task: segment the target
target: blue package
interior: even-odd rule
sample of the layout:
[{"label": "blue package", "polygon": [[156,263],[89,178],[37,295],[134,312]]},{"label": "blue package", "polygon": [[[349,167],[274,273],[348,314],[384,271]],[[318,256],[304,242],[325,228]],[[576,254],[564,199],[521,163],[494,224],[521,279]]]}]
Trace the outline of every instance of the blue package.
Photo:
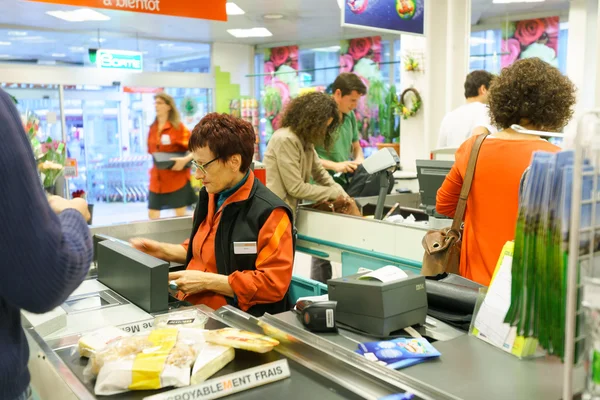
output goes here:
[{"label": "blue package", "polygon": [[396,393],[398,394],[393,394],[378,399],[380,400],[413,400],[415,397],[415,395],[410,393]]},{"label": "blue package", "polygon": [[356,352],[364,356],[370,360],[397,369],[404,367],[433,358],[439,357],[441,355],[425,338],[398,338],[390,341],[371,342],[359,344],[359,348]]}]

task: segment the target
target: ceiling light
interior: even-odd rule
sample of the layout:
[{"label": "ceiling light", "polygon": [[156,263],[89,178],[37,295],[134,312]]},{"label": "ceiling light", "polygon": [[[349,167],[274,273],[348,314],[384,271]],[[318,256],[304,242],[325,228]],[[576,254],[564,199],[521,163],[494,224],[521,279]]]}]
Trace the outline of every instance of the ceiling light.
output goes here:
[{"label": "ceiling light", "polygon": [[175,45],[172,43],[161,43],[157,46],[162,47],[172,47]]},{"label": "ceiling light", "polygon": [[52,53],[52,57],[59,58],[65,57],[67,55],[63,53]]},{"label": "ceiling light", "polygon": [[75,53],[82,53],[86,51],[86,48],[82,47],[78,47],[74,46],[73,47],[69,47],[69,51]]},{"label": "ceiling light", "polygon": [[273,13],[270,13],[268,14],[263,15],[264,20],[265,19],[273,20],[282,19],[284,16],[281,14]]},{"label": "ceiling light", "polygon": [[242,15],[246,13],[236,4],[232,2],[227,2],[226,5],[226,14],[229,15]]},{"label": "ceiling light", "polygon": [[231,29],[227,30],[228,33],[237,38],[263,37],[269,37],[273,35],[267,28],[259,27],[261,28],[241,29]]},{"label": "ceiling light", "polygon": [[493,4],[500,4],[519,3],[532,3],[543,2],[546,0],[493,0]]},{"label": "ceiling light", "polygon": [[28,33],[24,31],[9,31],[8,34],[10,36],[27,36]]},{"label": "ceiling light", "polygon": [[90,41],[98,43],[103,43],[107,40],[104,38],[90,38]]},{"label": "ceiling light", "polygon": [[71,11],[49,11],[45,13],[49,15],[69,22],[101,21],[105,21],[110,20],[110,17],[91,9],[81,8],[83,9],[79,9]]},{"label": "ceiling light", "polygon": [[11,42],[8,42],[0,41],[0,46],[10,46],[11,44]]}]

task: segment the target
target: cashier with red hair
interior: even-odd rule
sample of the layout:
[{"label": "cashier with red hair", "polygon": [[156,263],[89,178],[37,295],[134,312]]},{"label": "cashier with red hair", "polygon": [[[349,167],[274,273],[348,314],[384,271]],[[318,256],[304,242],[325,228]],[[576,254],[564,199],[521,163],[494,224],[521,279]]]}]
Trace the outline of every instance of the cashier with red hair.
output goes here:
[{"label": "cashier with red hair", "polygon": [[177,286],[179,299],[196,304],[204,304],[214,309],[229,304],[258,317],[266,312],[273,314],[287,310],[286,295],[291,281],[294,255],[293,216],[291,209],[280,199],[255,178],[250,168],[254,153],[255,133],[251,124],[241,119],[224,114],[211,113],[204,117],[193,130],[188,147],[193,155],[193,164],[196,170],[195,177],[203,183],[193,221],[193,227],[190,239],[181,245],[162,243],[147,239],[134,239],[130,242],[137,249],[155,257],[172,262],[186,263],[186,270],[169,274],[169,280]]}]

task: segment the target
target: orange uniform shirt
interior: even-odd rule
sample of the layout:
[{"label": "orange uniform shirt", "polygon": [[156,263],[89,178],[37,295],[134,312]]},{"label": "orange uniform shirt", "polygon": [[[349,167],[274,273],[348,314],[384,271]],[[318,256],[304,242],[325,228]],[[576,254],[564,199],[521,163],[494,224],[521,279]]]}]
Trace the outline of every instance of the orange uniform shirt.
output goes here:
[{"label": "orange uniform shirt", "polygon": [[[238,271],[231,273],[228,280],[237,298],[238,306],[241,310],[246,311],[255,304],[264,304],[277,302],[283,298],[287,292],[291,280],[294,260],[293,248],[292,225],[288,216],[284,209],[278,207],[271,214],[260,231],[257,243],[257,259],[254,270]],[[209,201],[208,214],[195,236],[193,242],[193,257],[189,264],[187,269],[213,273],[218,273],[215,252],[215,238],[223,208],[231,203],[247,199],[254,183],[254,176],[252,171],[243,185],[225,201],[220,209],[216,210],[216,198],[215,194],[209,194]],[[188,295],[179,294],[179,298],[194,304],[204,304],[216,310],[227,303],[225,296],[209,291]],[[189,240],[182,244],[187,248]]]},{"label": "orange uniform shirt", "polygon": [[[156,152],[179,153],[188,151],[188,144],[190,136],[189,130],[182,124],[176,130],[168,120],[160,133],[158,130],[158,123],[156,122],[151,126],[148,136],[148,152],[151,154]],[[153,166],[150,172],[150,184],[149,191],[160,194],[174,192],[184,187],[191,177],[191,172],[190,168],[186,168],[181,171],[164,170],[160,170]]]},{"label": "orange uniform shirt", "polygon": [[[518,210],[518,199],[521,177],[528,166],[535,151],[558,152],[559,148],[543,140],[509,140],[487,137],[483,143],[479,154],[474,177],[466,208],[461,251],[460,274],[470,280],[489,286],[493,274],[502,248],[506,242],[514,239]],[[471,150],[475,141],[474,137],[466,141],[457,151],[455,163],[437,194],[436,201],[436,212],[453,218],[456,209]]]}]

